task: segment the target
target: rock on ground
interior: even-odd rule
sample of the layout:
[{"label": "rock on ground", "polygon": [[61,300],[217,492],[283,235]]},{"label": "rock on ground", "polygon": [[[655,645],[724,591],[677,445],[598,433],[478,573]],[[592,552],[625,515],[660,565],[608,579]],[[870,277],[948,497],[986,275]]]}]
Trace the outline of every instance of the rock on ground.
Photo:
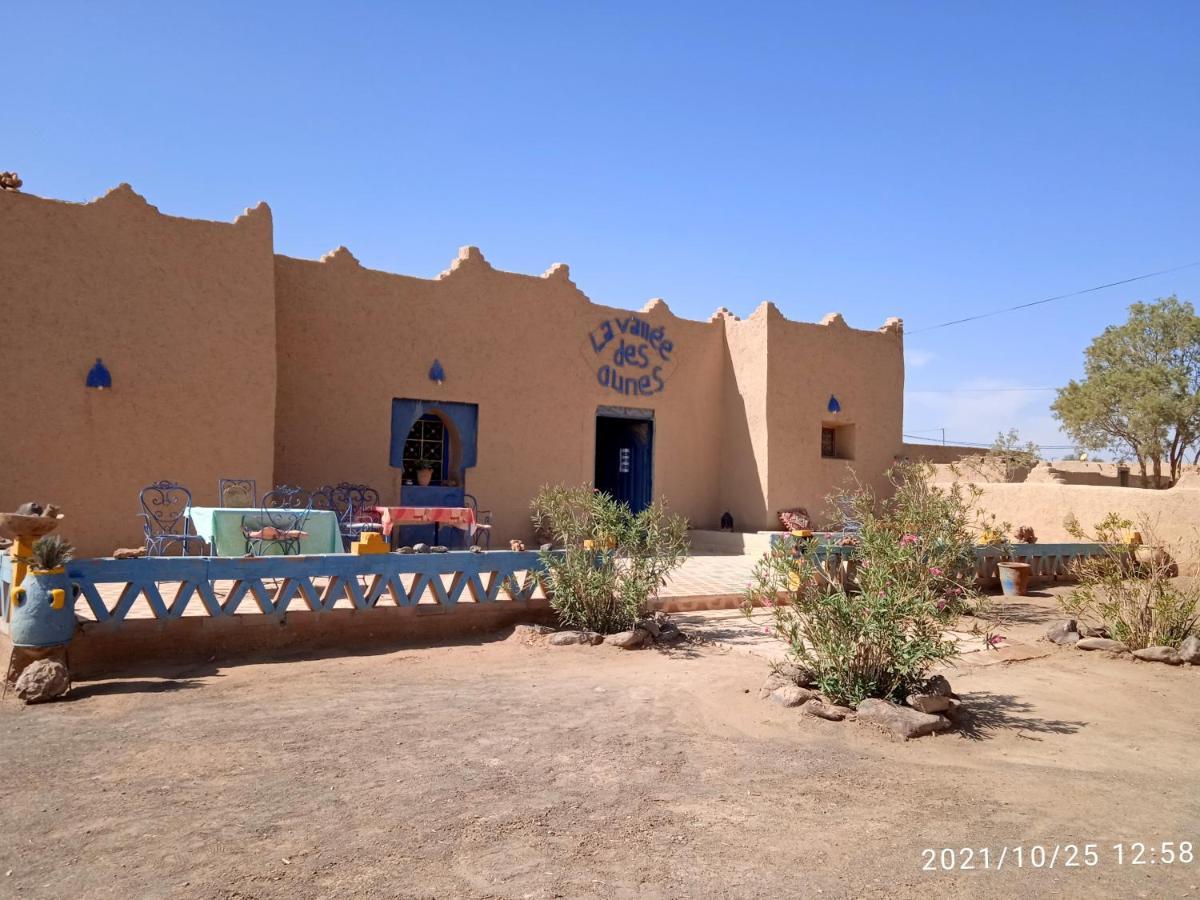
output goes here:
[{"label": "rock on ground", "polygon": [[1191,635],[1184,640],[1179,649],[1179,655],[1182,662],[1188,663],[1194,665],[1200,665],[1200,638],[1195,635]]},{"label": "rock on ground", "polygon": [[769,697],[771,701],[788,708],[803,705],[815,697],[814,693],[793,683],[789,683],[773,690]]},{"label": "rock on ground", "polygon": [[631,650],[643,647],[649,637],[649,633],[639,628],[609,635],[604,638],[604,643],[621,649]]},{"label": "rock on ground", "polygon": [[518,624],[514,626],[511,639],[520,640],[525,640],[538,639],[550,634],[554,634],[554,629],[548,626],[533,624]]},{"label": "rock on ground", "polygon": [[850,716],[854,716],[855,712],[850,708],[827,703],[818,698],[813,698],[804,704],[802,712],[810,716],[831,721],[841,721]]},{"label": "rock on ground", "polygon": [[1116,653],[1123,653],[1128,652],[1128,647],[1122,642],[1106,638],[1094,637],[1082,638],[1074,644],[1076,648],[1082,650],[1098,650]]},{"label": "rock on ground", "polygon": [[645,631],[653,638],[659,638],[661,631],[659,622],[653,618],[646,618],[640,620],[636,623],[636,627]]},{"label": "rock on ground", "polygon": [[47,702],[65,695],[70,689],[71,685],[69,671],[63,663],[52,659],[39,659],[29,664],[17,679],[15,686],[16,696],[27,703]]},{"label": "rock on ground", "polygon": [[1177,666],[1183,663],[1179,653],[1173,648],[1166,646],[1155,646],[1132,651],[1132,655],[1136,658],[1144,661],[1159,662]]},{"label": "rock on ground", "polygon": [[937,674],[932,676],[926,681],[923,693],[947,697],[955,697],[947,677]]},{"label": "rock on ground", "polygon": [[604,640],[603,636],[597,633],[588,631],[560,631],[551,635],[548,640],[549,644],[556,646],[588,644],[593,645],[600,644]]},{"label": "rock on ground", "polygon": [[1076,619],[1071,619],[1052,624],[1045,633],[1045,639],[1058,645],[1070,645],[1076,643],[1081,637]]},{"label": "rock on ground", "polygon": [[952,727],[948,719],[939,715],[922,713],[884,700],[871,698],[860,702],[857,708],[858,720],[881,726],[893,736],[905,740],[947,730]]},{"label": "rock on ground", "polygon": [[950,697],[940,694],[915,693],[907,695],[906,704],[919,712],[932,714],[942,712],[950,708],[953,702]]}]

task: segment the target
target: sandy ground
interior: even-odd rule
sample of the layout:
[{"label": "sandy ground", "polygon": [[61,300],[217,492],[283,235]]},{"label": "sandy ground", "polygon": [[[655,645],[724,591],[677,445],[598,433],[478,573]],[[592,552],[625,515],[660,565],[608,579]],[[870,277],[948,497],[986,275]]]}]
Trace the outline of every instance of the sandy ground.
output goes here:
[{"label": "sandy ground", "polygon": [[[1177,669],[1053,648],[1037,659],[962,666],[950,679],[975,713],[962,731],[906,743],[894,743],[866,725],[814,721],[756,698],[767,664],[758,656],[710,642],[672,651],[532,647],[497,640],[465,645],[149,673],[77,685],[70,702],[25,709],[11,698],[0,706],[0,791],[5,839],[0,845],[0,897],[124,898],[495,897],[841,897],[1009,896],[1200,897],[1200,668]],[[1118,864],[1114,842],[1186,841],[1197,847],[1193,864]],[[923,870],[926,849],[965,848],[991,851],[991,868],[951,872]],[[1096,866],[1033,868],[1031,847],[1096,843]],[[1018,609],[1026,634],[1041,630],[1047,603]],[[1024,868],[1014,865],[1016,846],[1025,848]]]}]

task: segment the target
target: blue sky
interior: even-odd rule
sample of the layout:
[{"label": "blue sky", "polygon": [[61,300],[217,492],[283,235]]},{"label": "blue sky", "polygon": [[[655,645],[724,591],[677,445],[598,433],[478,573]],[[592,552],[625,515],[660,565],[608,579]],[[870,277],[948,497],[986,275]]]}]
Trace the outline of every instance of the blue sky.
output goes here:
[{"label": "blue sky", "polygon": [[[899,314],[911,329],[1200,259],[1200,6],[1194,3],[737,3],[226,3],[75,4],[7,1],[0,8],[16,30],[0,58],[6,100],[0,127],[0,168],[19,170],[30,193],[83,201],[125,180],[166,213],[228,220],[262,198],[274,209],[278,251],[312,258],[344,243],[368,266],[429,277],[444,269],[460,245],[477,244],[497,267],[536,274],[560,260],[595,301],[634,308],[659,295],[680,315],[704,319],[720,305],[745,315],[766,298],[800,321],[840,310],[852,326],[873,328]],[[1010,315],[909,337],[905,431],[983,442],[1009,426],[1046,445],[1064,443],[1046,409],[1053,393],[964,389],[1058,386],[1079,373],[1084,346],[1132,302],[1173,293],[1200,302],[1200,267]]]}]

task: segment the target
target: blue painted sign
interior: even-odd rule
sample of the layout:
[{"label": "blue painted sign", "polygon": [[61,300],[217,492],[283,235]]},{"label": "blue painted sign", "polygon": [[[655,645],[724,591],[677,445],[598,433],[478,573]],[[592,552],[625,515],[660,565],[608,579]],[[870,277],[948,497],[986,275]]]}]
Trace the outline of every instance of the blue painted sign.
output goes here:
[{"label": "blue painted sign", "polygon": [[664,326],[654,326],[635,315],[607,319],[589,334],[591,349],[600,362],[595,374],[599,384],[623,396],[649,396],[660,392],[665,388],[666,372],[673,360],[674,343],[666,337]]}]

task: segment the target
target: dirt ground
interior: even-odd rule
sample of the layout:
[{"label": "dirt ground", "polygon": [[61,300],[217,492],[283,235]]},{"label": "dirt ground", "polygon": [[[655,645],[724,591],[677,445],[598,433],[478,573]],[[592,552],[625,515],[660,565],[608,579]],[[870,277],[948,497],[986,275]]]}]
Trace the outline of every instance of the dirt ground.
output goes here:
[{"label": "dirt ground", "polygon": [[[383,897],[479,898],[622,897],[918,897],[935,896],[1200,897],[1200,862],[1132,865],[1130,848],[1120,864],[1113,843],[1191,841],[1200,855],[1200,668],[1177,669],[1055,648],[1036,660],[964,666],[948,675],[974,714],[961,731],[906,743],[892,742],[866,725],[817,721],[756,698],[767,667],[761,658],[714,644],[691,644],[674,651],[521,646],[497,639],[384,653],[158,671],[77,685],[69,702],[24,708],[10,697],[0,708],[1,897],[238,898]],[[1096,866],[1034,868],[1032,846],[1097,844]],[[976,848],[973,871],[924,871],[924,849]],[[1047,612],[1035,602],[1016,610],[1017,632],[1029,636],[1043,628]]]}]

